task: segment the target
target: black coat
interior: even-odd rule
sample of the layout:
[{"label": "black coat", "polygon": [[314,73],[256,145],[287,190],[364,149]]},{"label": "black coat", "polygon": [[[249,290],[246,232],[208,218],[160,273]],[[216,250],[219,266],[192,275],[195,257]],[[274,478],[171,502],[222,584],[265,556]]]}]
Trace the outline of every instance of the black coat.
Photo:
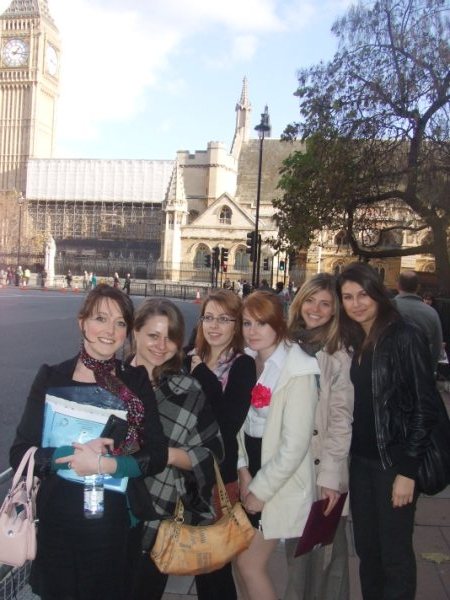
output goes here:
[{"label": "black coat", "polygon": [[[237,466],[238,452],[237,435],[243,424],[250,406],[251,391],[256,383],[256,367],[253,358],[247,355],[240,355],[234,362],[229,372],[227,383],[224,390],[215,374],[209,369],[205,363],[200,363],[191,373],[194,378],[198,380],[207,398],[211,405],[222,436],[226,456],[220,465],[221,474],[225,483],[237,481]],[[186,360],[186,368],[190,370],[192,356],[188,356]]]},{"label": "black coat", "polygon": [[[10,464],[16,469],[26,450],[31,446],[39,446],[36,455],[36,473],[42,479],[37,498],[37,512],[39,519],[37,556],[33,562],[30,580],[33,591],[43,598],[76,598],[80,600],[91,600],[95,598],[107,598],[111,600],[123,600],[131,586],[132,572],[140,552],[140,528],[131,529],[127,495],[106,489],[104,495],[104,516],[99,519],[85,519],[83,512],[83,486],[58,476],[50,466],[54,449],[41,447],[46,392],[50,388],[61,387],[86,386],[90,393],[95,392],[96,384],[84,384],[72,380],[77,357],[54,366],[42,365],[34,381],[10,452]],[[166,467],[168,447],[159,418],[154,394],[144,367],[135,368],[116,362],[116,374],[144,403],[144,439],[141,450],[132,455],[138,462],[142,473],[152,475]],[[138,479],[129,479],[128,490]]]},{"label": "black coat", "polygon": [[375,346],[373,354],[372,377],[373,403],[377,444],[383,467],[387,468],[396,463],[399,474],[415,479],[423,456],[430,442],[430,435],[439,418],[439,400],[432,369],[430,352],[426,339],[414,326],[400,319],[390,324],[381,335]]},{"label": "black coat", "polygon": [[[43,479],[38,496],[46,496],[47,492],[57,484],[62,485],[63,480],[51,472],[51,462],[54,448],[42,448],[41,445],[44,417],[45,395],[48,388],[81,385],[72,379],[78,356],[52,367],[44,364],[39,370],[32,385],[23,414],[16,431],[16,436],[10,451],[10,461],[12,468],[16,469],[27,449],[32,446],[38,447],[35,457],[36,466],[35,471],[37,476]],[[132,456],[138,461],[142,473],[146,475],[152,475],[163,470],[167,463],[168,444],[162,429],[156,404],[155,396],[144,367],[133,367],[116,362],[116,375],[143,401],[145,413],[144,418],[144,447]]]}]

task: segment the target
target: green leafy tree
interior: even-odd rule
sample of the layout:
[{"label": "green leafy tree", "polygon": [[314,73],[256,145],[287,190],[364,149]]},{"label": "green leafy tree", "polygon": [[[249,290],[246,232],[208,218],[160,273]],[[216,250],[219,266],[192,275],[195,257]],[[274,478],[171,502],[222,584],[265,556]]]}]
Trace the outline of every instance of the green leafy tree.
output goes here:
[{"label": "green leafy tree", "polygon": [[[279,186],[283,193],[274,203],[280,234],[280,243],[306,248],[320,229],[345,230],[354,254],[366,259],[428,253],[433,253],[441,286],[448,294],[450,287],[449,227],[450,223],[450,123],[449,119],[450,81],[450,11],[448,0],[380,0],[370,5],[361,3],[352,7],[332,28],[339,41],[338,50],[332,60],[298,72],[299,87],[296,93],[300,101],[300,122],[287,126],[284,136],[287,141],[299,137],[305,141],[305,151],[292,153],[283,164]],[[405,247],[402,242],[405,231],[419,233],[420,245]]]}]

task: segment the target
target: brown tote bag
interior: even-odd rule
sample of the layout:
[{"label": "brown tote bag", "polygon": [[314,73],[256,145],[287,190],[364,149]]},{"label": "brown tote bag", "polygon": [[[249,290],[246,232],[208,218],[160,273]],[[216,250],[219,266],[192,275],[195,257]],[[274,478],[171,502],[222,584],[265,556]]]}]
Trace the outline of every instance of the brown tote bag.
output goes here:
[{"label": "brown tote bag", "polygon": [[159,527],[155,543],[150,554],[157,567],[162,573],[174,575],[194,575],[208,573],[216,570],[228,563],[238,554],[249,547],[255,532],[240,502],[231,505],[216,461],[214,461],[215,474],[223,517],[211,524],[194,526],[184,524],[184,506],[179,498],[173,517],[162,521]]}]

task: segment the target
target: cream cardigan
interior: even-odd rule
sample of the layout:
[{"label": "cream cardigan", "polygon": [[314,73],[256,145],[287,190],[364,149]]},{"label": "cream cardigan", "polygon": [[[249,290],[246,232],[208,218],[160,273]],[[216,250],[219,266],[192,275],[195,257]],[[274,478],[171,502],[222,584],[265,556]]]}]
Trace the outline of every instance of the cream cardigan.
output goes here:
[{"label": "cream cardigan", "polygon": [[[257,498],[265,502],[261,517],[263,534],[266,539],[299,537],[303,531],[312,503],[315,499],[315,476],[312,457],[310,448],[318,397],[316,375],[320,372],[317,360],[304,352],[297,344],[289,346],[285,364],[273,393],[262,440],[261,468],[252,480],[249,487]],[[240,465],[247,463],[243,427],[238,435]]]}]

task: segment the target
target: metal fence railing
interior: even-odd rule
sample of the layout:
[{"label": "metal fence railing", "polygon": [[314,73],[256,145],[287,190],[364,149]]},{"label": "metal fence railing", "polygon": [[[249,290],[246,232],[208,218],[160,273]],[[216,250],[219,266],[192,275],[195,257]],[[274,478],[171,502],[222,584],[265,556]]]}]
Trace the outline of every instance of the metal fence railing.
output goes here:
[{"label": "metal fence railing", "polygon": [[0,565],[0,600],[21,600],[23,596],[22,592],[27,585],[30,573],[31,566],[31,562],[27,561],[22,567],[17,567],[13,568],[5,565]]},{"label": "metal fence railing", "polygon": [[[208,292],[210,285],[202,283],[201,284],[189,283],[168,283],[161,281],[131,280],[130,294],[136,296],[164,296],[177,299],[190,300],[199,297],[203,298]],[[72,280],[70,289],[67,285],[66,277],[62,275],[56,275],[49,286],[49,281],[43,283],[37,274],[32,274],[28,286],[20,286],[26,289],[36,288],[44,290],[51,289],[63,292],[84,292],[83,279],[81,276],[74,276]],[[108,283],[112,285],[112,278],[99,277],[96,283]],[[0,281],[0,285],[7,287],[5,282]],[[121,282],[121,287],[123,286],[123,282]]]},{"label": "metal fence railing", "polygon": [[[31,562],[27,562],[21,567],[13,567],[6,565],[0,563],[0,600],[20,600],[21,597],[20,592],[24,589],[28,582],[31,566]],[[0,474],[0,484],[4,484],[10,482],[14,473],[11,468],[9,468]]]}]

